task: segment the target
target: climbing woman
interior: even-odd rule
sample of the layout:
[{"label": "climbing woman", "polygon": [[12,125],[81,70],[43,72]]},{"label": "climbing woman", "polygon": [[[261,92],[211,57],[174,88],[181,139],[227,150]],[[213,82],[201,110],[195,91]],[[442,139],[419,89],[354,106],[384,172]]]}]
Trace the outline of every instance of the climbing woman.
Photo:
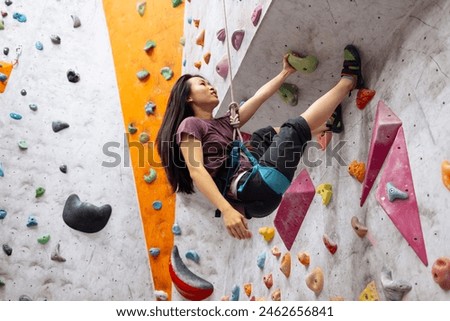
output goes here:
[{"label": "climbing woman", "polygon": [[[333,88],[317,100],[304,112],[299,116],[288,120],[279,127],[269,126],[255,131],[247,144],[235,144],[237,127],[244,125],[267,99],[272,96],[295,70],[288,62],[288,54],[284,57],[282,71],[264,85],[250,98],[240,106],[237,113],[229,112],[225,117],[213,118],[213,109],[218,106],[219,101],[216,89],[202,76],[185,74],[179,78],[171,91],[163,121],[157,137],[157,147],[170,184],[174,192],[194,193],[194,185],[217,208],[216,217],[222,215],[225,227],[231,236],[238,239],[251,238],[251,233],[248,228],[247,219],[267,216],[275,210],[281,201],[282,195],[292,181],[306,144],[313,135],[326,131],[340,132],[342,128],[340,104],[354,88],[362,88],[361,60],[357,50],[352,44],[344,48],[344,61],[340,80]],[[236,113],[240,117],[236,126]]]}]

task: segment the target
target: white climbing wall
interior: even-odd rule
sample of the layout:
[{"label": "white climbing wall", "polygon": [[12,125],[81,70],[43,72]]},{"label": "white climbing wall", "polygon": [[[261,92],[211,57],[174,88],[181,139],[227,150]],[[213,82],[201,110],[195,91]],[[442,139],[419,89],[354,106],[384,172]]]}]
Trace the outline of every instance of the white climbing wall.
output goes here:
[{"label": "white climbing wall", "polygon": [[[11,6],[0,3],[0,10],[9,13],[3,19],[5,27],[0,33],[0,61],[12,62],[17,47],[23,47],[19,63],[12,72],[5,92],[0,95],[0,162],[3,166],[4,177],[0,177],[0,208],[8,213],[0,222],[0,243],[9,245],[13,249],[11,257],[0,251],[0,279],[5,285],[0,287],[0,300],[17,300],[23,295],[33,300],[154,300],[153,289],[132,172],[127,155],[124,151],[124,129],[109,39],[101,0],[61,1],[32,1],[14,0]],[[112,206],[112,214],[105,228],[94,234],[83,233],[70,228],[63,222],[62,213],[66,199],[75,192],[81,200],[98,206],[108,204]],[[57,133],[52,131],[52,121],[65,121],[71,126]],[[70,68],[80,74],[79,83],[70,83],[65,74]],[[59,262],[49,259],[58,243],[65,262]],[[26,15],[27,21],[22,24],[12,18],[15,12]],[[26,226],[30,215],[36,216],[38,225],[31,228]],[[50,241],[44,245],[38,243],[36,239],[49,233]],[[71,15],[79,16],[81,27],[74,29]],[[46,191],[42,197],[35,198],[35,189],[43,186]],[[61,45],[52,44],[50,35],[58,35],[61,39]],[[28,150],[19,149],[18,140],[26,140]],[[22,120],[11,119],[10,112],[22,115]],[[41,52],[34,47],[38,40],[44,47]],[[62,173],[58,167],[67,164],[67,174]],[[38,111],[30,111],[29,104],[37,104]],[[104,148],[107,143],[112,143],[107,156]],[[11,50],[7,56],[3,54],[4,46]],[[21,95],[21,90],[26,90],[26,96]],[[121,161],[112,166],[119,156]]]},{"label": "white climbing wall", "polygon": [[[210,299],[217,300],[230,293],[236,284],[240,287],[240,300],[248,300],[243,290],[244,283],[253,283],[253,295],[270,300],[275,289],[280,289],[282,300],[328,300],[336,295],[348,300],[356,300],[369,282],[375,281],[381,300],[386,300],[381,283],[381,272],[384,266],[392,271],[393,281],[405,280],[413,287],[403,300],[450,300],[450,293],[443,290],[433,281],[431,267],[438,257],[450,255],[450,240],[447,232],[450,227],[448,215],[450,193],[441,182],[441,161],[450,158],[448,143],[450,55],[449,24],[450,3],[444,0],[432,1],[346,0],[336,1],[316,0],[305,1],[287,0],[271,2],[227,0],[229,27],[230,34],[239,28],[246,31],[244,43],[238,52],[232,48],[235,100],[239,102],[250,96],[262,85],[281,70],[282,55],[289,50],[317,56],[320,64],[315,72],[307,75],[298,73],[287,80],[300,88],[299,104],[294,107],[287,105],[276,95],[267,102],[244,129],[250,131],[270,124],[279,125],[288,118],[298,115],[338,80],[342,66],[342,52],[346,44],[352,43],[360,48],[367,85],[378,92],[371,103],[362,111],[355,107],[355,93],[343,103],[345,131],[339,135],[334,134],[330,148],[344,141],[343,148],[335,149],[343,162],[339,163],[333,153],[320,151],[314,143],[298,169],[307,169],[315,186],[324,183],[332,184],[334,193],[330,204],[326,207],[317,193],[291,250],[292,270],[288,279],[280,271],[280,260],[271,255],[272,246],[278,246],[283,254],[287,252],[278,234],[268,245],[258,233],[260,227],[273,225],[274,214],[264,219],[252,219],[249,223],[254,238],[244,241],[230,239],[220,219],[214,218],[214,210],[199,193],[193,196],[178,195],[176,219],[184,233],[174,239],[182,256],[189,250],[195,249],[201,257],[199,264],[184,259],[190,270],[214,284],[215,290]],[[353,159],[367,163],[376,105],[382,99],[402,121],[406,140],[429,264],[425,267],[375,199],[379,176],[363,207],[358,206],[362,185],[348,174],[347,166]],[[186,3],[185,44],[185,72],[200,72],[218,88],[220,97],[229,97],[229,77],[225,81],[215,73],[215,65],[226,52],[226,46],[215,38],[216,31],[224,27],[222,0]],[[305,285],[305,277],[316,267],[324,269],[324,290],[317,296]],[[369,237],[360,239],[349,224],[354,215],[369,228]],[[250,19],[253,9],[262,2],[264,17],[256,30]],[[339,246],[334,256],[329,253],[321,239],[325,233]],[[193,65],[207,49],[211,51],[211,62],[197,70]],[[306,250],[311,256],[311,264],[307,269],[297,261],[296,254]],[[196,46],[195,39],[201,27],[206,29],[205,47]],[[273,273],[274,285],[269,291],[262,282],[263,276]],[[266,253],[265,267],[261,269],[255,264],[260,253]],[[201,19],[199,29],[188,23],[189,19]],[[225,98],[218,114],[224,113],[230,100]],[[184,300],[175,290],[174,299]]]}]

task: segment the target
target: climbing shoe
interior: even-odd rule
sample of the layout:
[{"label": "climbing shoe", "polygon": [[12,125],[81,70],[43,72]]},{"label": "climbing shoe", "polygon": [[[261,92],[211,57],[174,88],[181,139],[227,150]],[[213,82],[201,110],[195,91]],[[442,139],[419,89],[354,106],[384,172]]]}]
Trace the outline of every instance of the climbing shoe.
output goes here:
[{"label": "climbing shoe", "polygon": [[344,127],[342,116],[342,106],[340,103],[337,108],[335,110],[332,115],[327,122],[326,125],[327,128],[334,133],[340,133],[343,131]]},{"label": "climbing shoe", "polygon": [[343,68],[341,72],[341,76],[349,76],[356,77],[356,84],[354,88],[359,89],[364,88],[364,80],[362,76],[361,59],[358,51],[356,47],[352,45],[347,45],[344,50],[344,57]]}]

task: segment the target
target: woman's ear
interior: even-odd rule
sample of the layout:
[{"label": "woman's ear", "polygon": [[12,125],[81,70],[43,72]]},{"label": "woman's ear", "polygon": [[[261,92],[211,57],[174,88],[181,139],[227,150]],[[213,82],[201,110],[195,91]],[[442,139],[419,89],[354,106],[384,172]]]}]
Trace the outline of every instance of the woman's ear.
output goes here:
[{"label": "woman's ear", "polygon": [[194,102],[193,101],[193,99],[189,96],[186,101],[188,103]]}]

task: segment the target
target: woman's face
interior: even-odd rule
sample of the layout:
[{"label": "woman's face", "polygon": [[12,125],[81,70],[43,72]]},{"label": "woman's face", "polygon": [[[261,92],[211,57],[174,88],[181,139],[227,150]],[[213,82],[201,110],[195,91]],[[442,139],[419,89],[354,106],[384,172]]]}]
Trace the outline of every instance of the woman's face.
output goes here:
[{"label": "woman's face", "polygon": [[206,80],[200,77],[193,77],[188,80],[190,87],[190,93],[188,97],[188,102],[202,109],[208,110],[212,111],[219,103],[219,101],[216,89]]}]

